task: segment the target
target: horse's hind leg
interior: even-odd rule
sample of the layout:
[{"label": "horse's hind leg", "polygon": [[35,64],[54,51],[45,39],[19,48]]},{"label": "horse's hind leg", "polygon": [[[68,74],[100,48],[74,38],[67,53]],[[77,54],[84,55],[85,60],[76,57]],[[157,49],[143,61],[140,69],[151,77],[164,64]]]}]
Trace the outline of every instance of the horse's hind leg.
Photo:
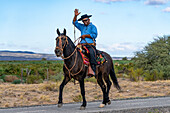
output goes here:
[{"label": "horse's hind leg", "polygon": [[63,102],[62,101],[63,97],[62,99],[62,94],[64,86],[70,81],[70,78],[66,76],[65,77],[63,81],[60,86],[59,92],[59,96],[58,107],[62,107]]},{"label": "horse's hind leg", "polygon": [[108,98],[106,92],[106,87],[104,83],[102,78],[102,74],[98,74],[98,78],[97,81],[102,90],[103,94],[103,100],[102,104],[104,104],[104,105],[99,107],[104,107],[105,104],[106,105]]},{"label": "horse's hind leg", "polygon": [[79,81],[81,90],[81,94],[83,99],[83,103],[80,108],[80,110],[84,110],[86,106],[85,92],[84,83],[84,79]]},{"label": "horse's hind leg", "polygon": [[106,101],[106,103],[111,104],[111,101],[109,99],[109,92],[112,84],[109,78],[109,75],[108,74],[104,74],[104,79],[107,85],[106,96],[107,97],[108,97]]}]

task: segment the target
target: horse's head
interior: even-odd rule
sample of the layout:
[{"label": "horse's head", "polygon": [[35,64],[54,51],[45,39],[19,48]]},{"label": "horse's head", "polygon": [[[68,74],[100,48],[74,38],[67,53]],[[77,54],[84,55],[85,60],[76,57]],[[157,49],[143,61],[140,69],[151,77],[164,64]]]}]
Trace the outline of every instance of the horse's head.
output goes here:
[{"label": "horse's head", "polygon": [[56,40],[56,44],[55,53],[57,57],[59,57],[63,54],[63,50],[68,43],[67,37],[68,38],[66,35],[66,29],[64,29],[63,33],[60,33],[59,29],[57,29],[58,38],[57,36]]}]

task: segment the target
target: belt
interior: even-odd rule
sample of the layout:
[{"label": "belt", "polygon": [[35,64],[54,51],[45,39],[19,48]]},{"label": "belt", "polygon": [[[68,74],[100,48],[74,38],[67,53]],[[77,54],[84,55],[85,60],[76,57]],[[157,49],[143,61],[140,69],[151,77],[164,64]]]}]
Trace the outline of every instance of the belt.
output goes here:
[{"label": "belt", "polygon": [[80,45],[91,45],[96,46],[96,43],[80,43]]}]

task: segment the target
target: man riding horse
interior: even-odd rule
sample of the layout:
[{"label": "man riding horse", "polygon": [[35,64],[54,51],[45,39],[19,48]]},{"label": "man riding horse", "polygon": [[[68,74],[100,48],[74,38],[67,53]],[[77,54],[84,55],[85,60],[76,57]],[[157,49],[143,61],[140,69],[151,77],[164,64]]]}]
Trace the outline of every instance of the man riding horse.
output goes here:
[{"label": "man riding horse", "polygon": [[[97,66],[96,57],[96,40],[95,40],[97,37],[97,30],[96,26],[91,23],[89,18],[93,15],[87,15],[87,14],[80,16],[82,17],[77,20],[77,16],[81,13],[77,10],[79,9],[75,9],[74,14],[75,14],[73,20],[73,24],[79,31],[80,29],[81,34],[80,38],[81,38],[80,44],[84,45],[89,51],[90,52],[89,59],[91,67],[94,72],[95,78],[96,76],[96,64]],[[77,21],[81,21],[84,23],[82,24]]]}]

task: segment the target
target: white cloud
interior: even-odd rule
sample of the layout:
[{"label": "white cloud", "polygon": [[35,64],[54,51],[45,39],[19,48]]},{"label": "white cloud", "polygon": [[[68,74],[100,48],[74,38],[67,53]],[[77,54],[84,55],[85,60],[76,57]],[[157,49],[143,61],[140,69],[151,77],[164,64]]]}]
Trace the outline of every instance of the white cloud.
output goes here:
[{"label": "white cloud", "polygon": [[5,43],[0,43],[0,50],[5,50],[18,51],[33,51],[34,53],[34,51],[38,52],[42,49],[38,47],[31,47],[28,45],[20,45],[13,42],[3,42]]},{"label": "white cloud", "polygon": [[5,46],[5,43],[0,43],[1,48],[3,46]]},{"label": "white cloud", "polygon": [[162,10],[164,12],[170,12],[170,7],[168,7]]},{"label": "white cloud", "polygon": [[155,6],[159,5],[163,5],[167,3],[169,1],[165,0],[148,0],[144,2],[146,3],[144,4],[149,5],[157,5]]},{"label": "white cloud", "polygon": [[[157,5],[162,5],[166,4],[169,0],[148,0],[144,2],[144,4],[148,5],[159,6]],[[112,2],[118,2],[131,1],[142,1],[140,0],[94,0],[95,2],[108,3],[108,4]]]},{"label": "white cloud", "polygon": [[97,44],[97,49],[107,52],[110,54],[112,55],[110,56],[133,56],[134,52],[139,51],[142,49],[143,49],[144,45],[144,43],[140,42],[136,43],[130,42],[127,42],[123,43],[115,43],[111,45],[109,45]]},{"label": "white cloud", "polygon": [[109,3],[110,3],[110,0],[93,0],[96,2]]},{"label": "white cloud", "polygon": [[108,3],[115,2],[119,2],[128,1],[130,0],[93,0],[96,2]]}]

